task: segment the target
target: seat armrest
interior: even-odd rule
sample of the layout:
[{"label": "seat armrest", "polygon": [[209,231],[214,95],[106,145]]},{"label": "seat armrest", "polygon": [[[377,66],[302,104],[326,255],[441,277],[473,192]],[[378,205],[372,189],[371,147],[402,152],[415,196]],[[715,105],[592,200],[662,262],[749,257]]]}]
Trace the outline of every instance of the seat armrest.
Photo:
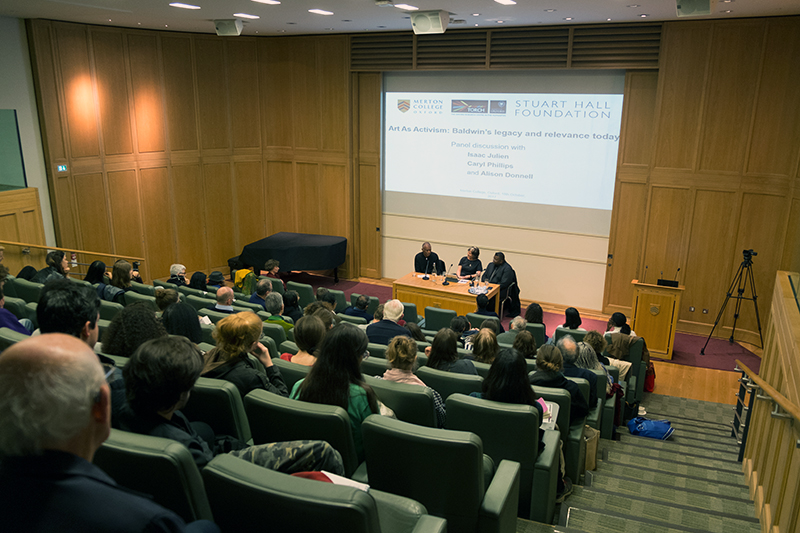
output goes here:
[{"label": "seat armrest", "polygon": [[350,478],[351,479],[360,483],[368,484],[368,480],[367,465],[365,461],[358,466],[353,474]]},{"label": "seat armrest", "polygon": [[405,497],[377,490],[371,489],[369,493],[375,501],[382,533],[408,533],[415,531],[415,527],[420,519],[427,515],[427,510],[423,505],[412,499]]},{"label": "seat armrest", "polygon": [[502,460],[496,471],[482,502],[478,517],[478,532],[516,532],[520,477],[520,464],[514,461]]},{"label": "seat armrest", "polygon": [[550,524],[553,520],[558,478],[560,474],[560,432],[556,430],[545,430],[542,440],[546,446],[537,458],[534,469],[533,484],[531,493],[530,520]]},{"label": "seat armrest", "polygon": [[615,395],[610,398],[607,398],[605,401],[601,424],[601,438],[606,439],[611,439],[613,435],[613,426],[616,409],[618,402],[618,397]]},{"label": "seat armrest", "polygon": [[414,528],[412,533],[446,533],[447,529],[447,521],[443,518],[426,515],[419,518]]}]

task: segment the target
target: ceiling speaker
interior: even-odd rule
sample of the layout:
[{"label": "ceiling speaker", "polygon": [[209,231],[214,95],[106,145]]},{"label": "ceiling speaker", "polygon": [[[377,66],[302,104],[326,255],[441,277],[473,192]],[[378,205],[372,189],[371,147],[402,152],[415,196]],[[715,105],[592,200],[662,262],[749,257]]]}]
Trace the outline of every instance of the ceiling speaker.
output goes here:
[{"label": "ceiling speaker", "polygon": [[214,20],[216,32],[217,36],[239,36],[243,28],[243,22],[239,19],[222,19],[218,20]]},{"label": "ceiling speaker", "polygon": [[412,27],[415,34],[433,34],[444,33],[447,28],[450,18],[449,12],[442,10],[437,10],[433,11],[420,11],[411,13],[411,17]]},{"label": "ceiling speaker", "polygon": [[714,11],[717,1],[718,0],[677,0],[677,15],[680,17],[709,15]]}]

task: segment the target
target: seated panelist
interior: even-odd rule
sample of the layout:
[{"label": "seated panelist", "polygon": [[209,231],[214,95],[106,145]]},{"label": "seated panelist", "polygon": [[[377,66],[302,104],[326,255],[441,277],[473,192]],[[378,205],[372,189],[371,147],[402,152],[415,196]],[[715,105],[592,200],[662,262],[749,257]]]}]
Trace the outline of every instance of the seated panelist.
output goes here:
[{"label": "seated panelist", "polygon": [[467,249],[467,255],[460,259],[456,273],[459,279],[479,279],[482,272],[482,264],[479,258],[480,251],[478,247],[473,246]]},{"label": "seated panelist", "polygon": [[434,273],[441,273],[440,262],[438,255],[433,251],[430,242],[423,242],[421,251],[414,257],[414,271],[418,273],[425,273],[429,274]]}]

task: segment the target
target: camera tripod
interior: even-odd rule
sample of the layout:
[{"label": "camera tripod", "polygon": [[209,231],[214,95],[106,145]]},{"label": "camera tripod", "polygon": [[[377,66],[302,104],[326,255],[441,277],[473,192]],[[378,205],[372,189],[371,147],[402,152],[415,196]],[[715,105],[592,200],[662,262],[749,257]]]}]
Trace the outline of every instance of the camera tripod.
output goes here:
[{"label": "camera tripod", "polygon": [[[732,298],[736,299],[736,303],[734,313],[734,321],[729,342],[733,343],[735,330],[740,311],[742,300],[753,300],[758,329],[762,347],[763,349],[763,338],[758,308],[756,290],[752,270],[753,256],[757,255],[752,249],[743,251],[744,259],[740,265],[734,278],[727,292],[725,300],[717,316],[713,327],[703,347],[699,352],[702,356],[721,318],[730,299]],[[748,284],[750,288],[751,297],[744,296],[745,289]],[[733,293],[735,286],[737,291],[735,295]]]}]

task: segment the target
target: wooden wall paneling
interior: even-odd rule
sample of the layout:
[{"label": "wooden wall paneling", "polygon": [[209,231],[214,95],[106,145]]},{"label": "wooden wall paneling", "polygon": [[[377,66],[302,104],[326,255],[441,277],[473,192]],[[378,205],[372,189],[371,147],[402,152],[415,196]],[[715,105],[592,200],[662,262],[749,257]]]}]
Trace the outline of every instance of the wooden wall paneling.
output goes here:
[{"label": "wooden wall paneling", "polygon": [[76,212],[77,206],[73,192],[73,177],[64,175],[51,178],[51,193],[55,193],[51,196],[51,205],[58,206],[54,211],[54,221],[58,232],[57,237],[58,244],[63,247],[73,247],[80,248],[80,244],[78,238],[78,216]]},{"label": "wooden wall paneling", "polygon": [[[108,172],[107,177],[112,217],[111,222],[115,253],[142,257],[144,252],[142,233],[142,216],[139,201],[138,183],[136,170],[127,170]],[[146,268],[150,265],[142,265]]]},{"label": "wooden wall paneling", "polygon": [[132,93],[135,122],[135,136],[138,153],[164,152],[166,148],[165,137],[165,114],[163,98],[164,91],[160,71],[160,56],[158,46],[158,41],[155,35],[142,33],[126,33],[131,77]]},{"label": "wooden wall paneling", "polygon": [[255,40],[226,40],[226,59],[228,85],[230,97],[230,113],[232,124],[232,140],[234,149],[261,147],[259,92],[259,78],[257,44]]},{"label": "wooden wall paneling", "polygon": [[349,83],[349,48],[346,36],[333,36],[331,37],[320,37],[317,42],[319,98],[322,111],[318,127],[322,137],[321,149],[329,151],[345,152],[348,148],[350,136],[348,134],[351,111]]},{"label": "wooden wall paneling", "polygon": [[381,107],[382,84],[380,74],[372,73],[359,73],[358,78],[358,99],[357,112],[358,144],[357,148],[360,156],[370,155],[379,156],[381,149],[381,135],[380,131],[381,117]]},{"label": "wooden wall paneling", "polygon": [[197,127],[195,109],[195,93],[191,41],[191,37],[161,36],[162,56],[163,60],[167,126],[169,143],[169,149],[173,151],[198,150]]},{"label": "wooden wall paneling", "polygon": [[[209,267],[206,249],[207,245],[204,186],[200,171],[199,165],[195,164],[173,165],[172,170],[172,189],[174,201],[173,208],[176,223],[177,249],[177,262],[186,265],[189,271],[205,270]],[[217,221],[209,220],[209,225]]]},{"label": "wooden wall paneling", "polygon": [[[19,221],[20,221],[19,242],[24,242],[43,245],[47,244],[44,233],[41,210],[26,209],[20,212]],[[24,263],[40,267],[46,264],[46,250],[30,248],[30,253],[25,255]],[[6,259],[8,259],[8,250],[6,250]],[[13,269],[11,273],[17,273]],[[6,234],[0,231],[0,234]]]},{"label": "wooden wall paneling", "polygon": [[205,194],[206,237],[209,255],[209,267],[218,267],[227,265],[227,260],[237,254],[234,223],[233,209],[232,164],[226,163],[212,163],[203,165],[203,178]]},{"label": "wooden wall paneling", "polygon": [[[107,205],[107,193],[104,186],[103,173],[94,173],[74,176],[75,194],[78,215],[80,220],[78,227],[80,240],[76,245],[85,250],[101,252],[113,251],[109,224],[110,218]],[[70,245],[62,244],[63,248]]]},{"label": "wooden wall paneling", "polygon": [[268,236],[267,227],[267,213],[270,208],[280,209],[278,204],[271,205],[266,201],[265,186],[265,181],[262,176],[262,165],[260,161],[239,161],[234,164],[234,172],[235,214],[234,219],[236,220],[235,241],[237,250],[240,251],[245,245]]},{"label": "wooden wall paneling", "polygon": [[361,223],[358,237],[359,253],[359,272],[361,276],[375,278],[382,278],[381,261],[381,236],[382,216],[380,204],[380,167],[376,164],[370,164],[362,160],[358,170],[358,178],[360,205],[358,211]]},{"label": "wooden wall paneling", "polygon": [[321,233],[345,237],[351,242],[350,227],[350,220],[352,211],[350,182],[348,178],[348,167],[344,164],[321,164],[320,169],[320,192],[321,196],[319,204],[320,217],[322,222]]},{"label": "wooden wall paneling", "polygon": [[294,105],[295,93],[293,89],[292,76],[293,69],[292,52],[294,45],[294,39],[275,38],[259,40],[258,45],[258,53],[260,101],[264,146],[293,147],[293,134],[295,126],[292,115]]},{"label": "wooden wall paneling", "polygon": [[[0,192],[0,234],[4,239],[19,242],[46,245],[38,189],[34,188],[20,189]],[[23,254],[21,248],[10,246],[5,250],[5,258],[3,264],[8,267],[12,274],[19,272],[24,266],[33,265],[38,269],[44,266],[46,251],[34,248],[31,249],[29,254]]]},{"label": "wooden wall paneling", "polygon": [[318,37],[303,37],[294,40],[294,45],[291,50],[292,63],[291,76],[293,92],[295,96],[292,100],[292,119],[294,123],[294,133],[293,144],[294,148],[318,149],[322,148],[320,126],[322,118],[322,112],[320,98],[320,81],[321,75],[318,71],[318,56],[316,42]]},{"label": "wooden wall paneling", "polygon": [[663,270],[665,278],[672,279],[676,269],[681,266],[685,243],[685,232],[687,220],[686,207],[691,199],[689,190],[682,188],[662,187],[651,187],[644,259],[644,264],[649,267],[648,271],[658,277]]},{"label": "wooden wall paneling", "polygon": [[796,68],[800,61],[800,19],[795,17],[788,19],[767,19],[767,32],[762,59],[763,64],[758,92],[755,98],[755,108],[753,129],[746,172],[753,174],[767,174],[789,176],[795,168],[800,146],[800,93],[796,90],[800,83],[800,69]]},{"label": "wooden wall paneling", "polygon": [[58,62],[62,79],[70,152],[71,158],[97,157],[100,153],[97,124],[97,113],[89,57],[86,26],[70,24],[56,24],[55,28],[59,58]]},{"label": "wooden wall paneling", "polygon": [[[739,208],[739,198],[735,192],[725,191],[698,190],[695,195],[690,237],[687,254],[686,267],[679,279],[686,288],[681,300],[682,307],[679,311],[679,320],[712,326],[718,313],[731,280],[725,274],[729,269],[729,259],[733,250],[732,238],[735,234],[737,220],[733,217]],[[703,314],[702,309],[709,309],[708,314]],[[695,312],[689,311],[689,307],[695,307]]]},{"label": "wooden wall paneling", "polygon": [[197,81],[197,88],[201,145],[204,150],[213,149],[230,149],[230,131],[229,110],[227,94],[227,82],[223,39],[218,37],[194,38]]},{"label": "wooden wall paneling", "polygon": [[790,212],[788,221],[783,253],[780,269],[783,270],[796,272],[800,271],[800,198],[792,198],[790,206]]},{"label": "wooden wall paneling", "polygon": [[715,24],[711,58],[709,64],[708,80],[704,102],[701,139],[698,147],[699,155],[698,169],[737,173],[743,171],[745,151],[750,132],[754,97],[757,85],[765,25],[764,20],[720,22]]},{"label": "wooden wall paneling", "polygon": [[296,232],[298,226],[296,221],[298,217],[304,217],[308,210],[317,209],[311,202],[295,202],[295,188],[294,169],[291,161],[267,161],[267,179],[266,183],[267,189],[266,193],[267,201],[267,236],[282,231]]},{"label": "wooden wall paneling", "polygon": [[[728,259],[730,266],[728,272],[729,284],[743,259],[742,250],[752,249],[759,254],[754,258],[752,268],[758,299],[758,304],[762,328],[768,320],[775,280],[775,276],[782,254],[788,203],[784,197],[764,194],[744,193],[733,257]],[[759,343],[755,315],[751,302],[743,301],[737,326],[737,332],[741,329],[756,333],[755,340],[745,339],[749,342]],[[732,324],[733,310],[729,304],[725,314],[725,325]],[[749,296],[750,291],[746,290],[744,295]],[[726,327],[727,337],[731,334]]]},{"label": "wooden wall paneling", "polygon": [[380,170],[380,120],[382,81],[380,73],[358,73],[354,79],[354,134],[353,145],[357,152],[354,162],[354,196],[355,200],[354,233],[357,243],[357,274],[365,277],[382,278],[382,243],[381,239],[382,215]]},{"label": "wooden wall paneling", "polygon": [[652,157],[653,140],[658,78],[658,72],[637,71],[626,73],[626,83],[622,132],[622,144],[620,148],[619,166],[648,166]]},{"label": "wooden wall paneling", "polygon": [[[176,242],[176,226],[172,211],[177,211],[178,205],[186,203],[186,197],[181,190],[175,189],[175,201],[173,202],[170,191],[168,171],[166,167],[142,168],[139,174],[141,204],[142,208],[144,245],[147,270],[151,279],[163,277],[168,275],[170,265],[179,261],[186,265],[189,272],[199,269],[199,265],[189,262],[189,256],[183,257],[178,257],[178,251],[180,247]],[[186,230],[191,231],[192,227]]]},{"label": "wooden wall paneling", "polygon": [[[647,185],[643,183],[633,183],[617,181],[615,193],[613,235],[610,241],[611,267],[607,269],[607,278],[604,308],[605,313],[618,311],[629,314],[633,291],[631,280],[636,279],[642,280],[645,271],[640,266],[642,247],[647,214]],[[647,281],[654,281],[656,277],[654,271],[649,271]]]},{"label": "wooden wall paneling", "polygon": [[[39,20],[27,20],[27,30],[35,83],[43,146],[46,161],[54,166],[56,159],[60,162],[66,160],[66,148],[58,94],[56,65],[53,50],[53,40],[51,36],[51,23]],[[53,171],[48,168],[48,176]]]},{"label": "wooden wall paneling", "polygon": [[693,169],[706,75],[707,60],[710,49],[712,32],[707,24],[688,22],[667,23],[663,26],[659,73],[660,95],[654,164],[655,168],[672,168]]},{"label": "wooden wall paneling", "polygon": [[324,222],[321,211],[321,204],[330,200],[324,196],[327,188],[321,181],[321,175],[320,164],[308,162],[296,162],[295,167],[295,203],[298,207],[297,231],[303,233],[316,233],[327,234],[324,230]]},{"label": "wooden wall paneling", "polygon": [[129,154],[133,152],[129,106],[126,61],[123,44],[122,32],[92,29],[91,34],[97,94],[103,145],[105,155]]}]

